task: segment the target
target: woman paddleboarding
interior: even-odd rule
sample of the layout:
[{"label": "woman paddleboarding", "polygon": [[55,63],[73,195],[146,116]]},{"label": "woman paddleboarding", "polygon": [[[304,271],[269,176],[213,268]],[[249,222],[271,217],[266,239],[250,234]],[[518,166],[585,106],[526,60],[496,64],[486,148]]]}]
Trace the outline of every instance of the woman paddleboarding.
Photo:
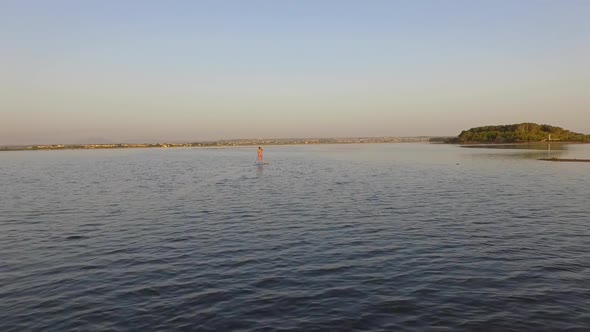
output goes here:
[{"label": "woman paddleboarding", "polygon": [[258,147],[258,151],[257,160],[258,163],[263,163],[263,149],[260,147]]}]

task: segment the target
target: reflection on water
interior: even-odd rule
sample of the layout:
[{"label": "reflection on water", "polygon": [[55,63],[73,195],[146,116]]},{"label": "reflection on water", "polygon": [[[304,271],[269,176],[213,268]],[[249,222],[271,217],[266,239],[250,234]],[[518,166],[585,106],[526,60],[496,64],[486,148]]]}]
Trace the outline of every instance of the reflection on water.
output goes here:
[{"label": "reflection on water", "polygon": [[463,145],[460,147],[467,148],[471,148],[494,149],[504,149],[513,150],[517,149],[522,150],[568,150],[570,145],[566,144],[558,144],[537,143],[533,144],[507,144],[473,145]]},{"label": "reflection on water", "polygon": [[509,157],[527,159],[552,158],[562,158],[569,149],[571,145],[558,143],[554,144],[540,143],[536,143],[532,144],[506,144],[472,145],[462,145],[461,148],[482,149],[505,150],[505,152],[489,154],[479,154],[479,156],[496,157],[503,157],[501,158]]}]

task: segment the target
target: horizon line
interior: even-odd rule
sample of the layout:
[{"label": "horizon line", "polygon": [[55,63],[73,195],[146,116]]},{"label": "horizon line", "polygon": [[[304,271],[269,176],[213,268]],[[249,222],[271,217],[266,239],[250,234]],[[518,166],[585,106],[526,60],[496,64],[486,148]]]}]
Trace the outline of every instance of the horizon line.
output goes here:
[{"label": "horizon line", "polygon": [[69,143],[61,142],[25,144],[0,144],[0,147],[16,147],[39,146],[49,146],[66,145],[73,146],[96,145],[138,144],[187,144],[210,143],[225,142],[246,141],[251,140],[255,141],[274,140],[318,140],[322,139],[326,140],[333,139],[360,139],[383,138],[388,138],[392,139],[397,138],[443,138],[454,137],[457,135],[408,135],[400,136],[381,135],[377,136],[334,136],[298,137],[266,137],[234,138],[213,139],[199,140],[157,140],[135,141],[111,141],[107,139],[103,139],[103,142]]}]

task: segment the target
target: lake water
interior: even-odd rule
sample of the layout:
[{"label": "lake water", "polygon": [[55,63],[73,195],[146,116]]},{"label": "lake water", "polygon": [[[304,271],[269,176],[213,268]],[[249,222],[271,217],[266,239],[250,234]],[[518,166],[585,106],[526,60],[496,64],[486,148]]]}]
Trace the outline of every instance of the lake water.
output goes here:
[{"label": "lake water", "polygon": [[[546,150],[468,149],[455,146],[419,144],[360,145],[268,146],[264,155],[270,166],[255,167],[256,147],[208,149],[128,149],[124,150],[0,152],[0,331],[131,330],[266,331],[372,330],[377,331],[525,331],[590,331],[590,163],[556,163],[535,160],[549,155]],[[551,149],[551,157],[590,158],[590,145],[574,145]]]}]

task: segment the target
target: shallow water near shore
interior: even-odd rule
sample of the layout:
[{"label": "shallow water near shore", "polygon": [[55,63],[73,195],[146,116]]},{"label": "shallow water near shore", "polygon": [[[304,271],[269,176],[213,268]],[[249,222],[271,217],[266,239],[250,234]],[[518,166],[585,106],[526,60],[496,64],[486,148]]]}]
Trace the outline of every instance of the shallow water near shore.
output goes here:
[{"label": "shallow water near shore", "polygon": [[443,330],[586,331],[590,328],[590,165],[582,163],[546,163],[538,158],[590,158],[590,145],[568,145],[550,151],[531,149],[465,149],[457,146],[426,144],[362,144],[356,145],[272,146],[265,148],[265,158],[271,165],[255,167],[256,147],[205,149],[200,148],[48,151],[0,153],[0,331],[133,330],[271,331],[360,330],[390,331]]}]

